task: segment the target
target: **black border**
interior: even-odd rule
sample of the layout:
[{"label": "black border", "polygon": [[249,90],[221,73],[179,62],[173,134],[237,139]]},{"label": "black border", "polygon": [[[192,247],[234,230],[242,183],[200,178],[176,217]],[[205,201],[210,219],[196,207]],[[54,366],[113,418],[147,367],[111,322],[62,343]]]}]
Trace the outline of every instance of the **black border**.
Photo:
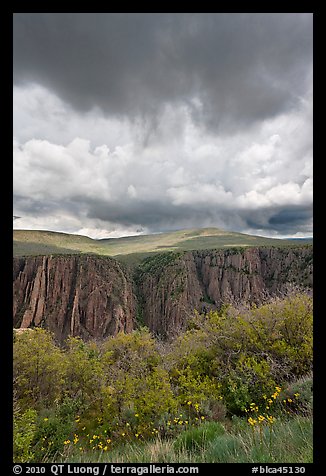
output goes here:
[{"label": "black border", "polygon": [[[0,15],[0,26],[5,52],[2,56],[2,98],[6,107],[2,109],[2,137],[6,139],[6,149],[3,153],[2,166],[6,173],[2,182],[2,190],[4,190],[5,204],[3,216],[2,243],[2,272],[3,276],[2,285],[2,299],[5,305],[2,309],[2,331],[1,360],[4,371],[1,379],[2,399],[5,403],[1,407],[1,421],[2,445],[0,453],[0,467],[3,474],[12,474],[13,451],[12,446],[12,338],[13,334],[10,315],[12,311],[12,289],[9,277],[12,272],[12,235],[10,229],[10,223],[12,212],[12,166],[7,166],[7,162],[12,155],[12,89],[13,79],[12,75],[13,63],[12,39],[13,35],[12,19],[14,12],[74,12],[74,8],[70,8],[66,3],[62,9],[58,3],[45,3],[16,1]],[[314,61],[314,201],[313,213],[315,223],[314,228],[314,365],[314,407],[315,411],[314,422],[314,463],[308,465],[300,464],[296,466],[306,466],[306,474],[321,474],[323,454],[321,416],[322,418],[323,384],[321,359],[323,354],[322,343],[323,334],[321,328],[322,322],[325,318],[322,311],[323,273],[324,267],[322,263],[323,252],[321,240],[323,227],[322,215],[323,197],[317,194],[322,189],[323,173],[317,169],[321,161],[318,152],[318,139],[320,135],[321,123],[318,119],[318,111],[322,94],[318,85],[322,77],[321,70],[322,61],[318,61],[321,55],[321,40],[317,38],[322,26],[321,12],[316,7],[316,2],[295,2],[290,8],[283,2],[276,2],[266,12],[295,13],[293,12],[313,13]],[[251,474],[251,464],[239,463],[206,463],[201,463],[199,474],[216,469],[224,474],[225,470],[235,470],[237,474]],[[221,4],[218,12],[243,12],[243,5],[247,7],[245,13],[267,13],[261,11],[262,4],[257,2],[256,8],[252,2],[238,6],[233,2],[225,9]],[[92,4],[93,9],[82,8],[81,13],[104,12],[103,5]],[[174,6],[175,12],[165,3],[163,8],[154,13],[159,13],[167,10],[174,13],[183,12],[184,8]],[[137,13],[153,12],[153,4],[148,8],[140,6]],[[211,12],[211,6],[201,5],[203,12]],[[122,8],[118,8],[115,12],[120,12]],[[281,465],[269,465],[269,467]]]}]

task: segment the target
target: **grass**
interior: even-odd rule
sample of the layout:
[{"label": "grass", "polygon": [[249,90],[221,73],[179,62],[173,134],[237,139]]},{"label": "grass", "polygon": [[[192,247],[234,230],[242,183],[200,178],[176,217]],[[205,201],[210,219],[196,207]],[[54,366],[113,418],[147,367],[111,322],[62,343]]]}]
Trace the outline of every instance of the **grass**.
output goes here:
[{"label": "grass", "polygon": [[272,427],[264,428],[261,434],[249,427],[244,419],[245,425],[237,425],[228,430],[219,423],[213,422],[203,423],[200,428],[186,430],[174,439],[163,439],[159,437],[154,440],[143,443],[129,443],[117,446],[106,452],[96,451],[81,454],[77,449],[67,450],[67,453],[58,458],[53,462],[80,463],[101,462],[124,463],[237,463],[241,462],[250,463],[309,463],[313,461],[312,450],[312,418],[307,416],[296,416],[288,420],[279,420]]},{"label": "grass", "polygon": [[305,244],[304,240],[298,245],[297,241],[273,239],[225,231],[215,228],[203,228],[205,229],[183,230],[167,233],[96,240],[85,236],[46,231],[14,230],[13,235],[13,242],[14,256],[19,256],[53,254],[92,253],[114,257],[132,265],[137,264],[144,258],[153,254],[171,251],[184,251],[221,248],[256,246],[298,246]]}]

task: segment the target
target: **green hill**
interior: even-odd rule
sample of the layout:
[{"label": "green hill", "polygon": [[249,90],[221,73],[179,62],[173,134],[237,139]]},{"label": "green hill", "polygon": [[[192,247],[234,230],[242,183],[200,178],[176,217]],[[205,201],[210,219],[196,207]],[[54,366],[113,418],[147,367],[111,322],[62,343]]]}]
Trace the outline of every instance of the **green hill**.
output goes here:
[{"label": "green hill", "polygon": [[[85,236],[48,231],[18,230],[13,230],[13,251],[15,256],[59,254],[92,253],[114,257],[128,263],[138,262],[145,257],[153,253],[161,253],[167,251],[180,251],[249,246],[285,246],[298,245],[297,240],[284,240],[268,238],[221,230],[216,228],[205,228],[199,229],[180,230],[173,232],[96,240]],[[311,240],[302,240],[302,244],[311,243]]]}]

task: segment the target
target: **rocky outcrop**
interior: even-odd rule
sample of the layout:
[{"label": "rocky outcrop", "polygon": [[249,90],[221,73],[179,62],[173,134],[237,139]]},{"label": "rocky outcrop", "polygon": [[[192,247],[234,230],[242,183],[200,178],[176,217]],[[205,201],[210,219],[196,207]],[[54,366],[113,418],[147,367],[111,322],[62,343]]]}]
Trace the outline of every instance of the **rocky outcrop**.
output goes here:
[{"label": "rocky outcrop", "polygon": [[120,331],[129,332],[134,328],[136,322],[147,325],[151,331],[165,337],[173,336],[184,328],[189,317],[193,316],[195,310],[202,312],[218,308],[227,303],[237,304],[260,303],[272,296],[286,293],[290,284],[312,288],[312,247],[256,248],[196,251],[159,254],[147,259],[138,267],[132,279],[126,268],[116,260],[99,256],[74,255],[14,258],[14,328],[29,328],[35,326],[42,326],[52,330],[60,342],[70,335],[100,339],[116,334]]},{"label": "rocky outcrop", "polygon": [[290,285],[295,285],[305,288],[312,288],[312,247],[300,247],[296,248],[258,248],[193,251],[182,254],[170,254],[170,260],[157,257],[150,258],[143,265],[138,277],[139,296],[142,302],[143,316],[144,323],[155,333],[166,336],[170,336],[177,333],[184,327],[188,317],[192,316],[195,309],[201,312],[206,312],[211,309],[218,309],[224,304],[231,303],[237,305],[241,304],[260,303],[273,296],[287,293]]},{"label": "rocky outcrop", "polygon": [[14,328],[27,328],[35,326],[44,326],[53,332],[58,340],[62,342],[68,335],[79,336],[85,339],[93,338],[102,339],[109,335],[114,335],[121,331],[130,332],[134,327],[134,319],[136,307],[132,281],[120,263],[113,259],[96,256],[53,256],[18,258],[14,259],[13,281],[14,285],[14,306],[13,310]]}]

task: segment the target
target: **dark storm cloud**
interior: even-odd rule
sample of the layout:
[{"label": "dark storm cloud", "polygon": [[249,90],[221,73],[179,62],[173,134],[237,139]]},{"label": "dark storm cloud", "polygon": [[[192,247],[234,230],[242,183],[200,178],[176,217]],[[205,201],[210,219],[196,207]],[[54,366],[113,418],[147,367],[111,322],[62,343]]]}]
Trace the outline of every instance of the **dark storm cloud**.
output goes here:
[{"label": "dark storm cloud", "polygon": [[197,212],[186,206],[176,207],[169,203],[161,202],[155,199],[145,202],[141,202],[133,200],[127,200],[109,205],[105,202],[95,201],[89,204],[88,215],[91,218],[98,218],[104,221],[125,225],[132,224],[141,224],[153,231],[161,231],[168,228],[176,228],[180,227],[180,221],[188,225],[202,220],[202,212]]},{"label": "dark storm cloud", "polygon": [[254,229],[269,230],[273,230],[281,234],[292,234],[300,231],[304,233],[312,233],[312,206],[294,206],[290,207],[281,207],[264,210],[264,214],[260,213],[256,214],[254,220],[248,212],[244,214],[248,227]]},{"label": "dark storm cloud", "polygon": [[312,211],[311,207],[307,208],[301,208],[297,207],[290,209],[286,208],[279,211],[272,216],[269,220],[269,224],[275,226],[281,227],[288,226],[298,226],[302,224],[307,222],[311,216]]},{"label": "dark storm cloud", "polygon": [[212,130],[229,131],[250,126],[257,121],[273,117],[296,106],[299,98],[307,90],[307,77],[311,74],[312,52],[312,14],[138,14],[24,13],[14,15],[14,84],[34,82],[51,89],[76,110],[87,111],[97,106],[110,116],[125,116],[147,120],[152,126],[165,104],[187,103],[194,120]]},{"label": "dark storm cloud", "polygon": [[291,13],[287,14],[134,14],[24,13],[14,15],[14,214],[23,218],[17,221],[21,227],[54,229],[100,237],[133,233],[142,228],[147,232],[209,226],[250,233],[279,235],[312,234],[312,14]]}]

